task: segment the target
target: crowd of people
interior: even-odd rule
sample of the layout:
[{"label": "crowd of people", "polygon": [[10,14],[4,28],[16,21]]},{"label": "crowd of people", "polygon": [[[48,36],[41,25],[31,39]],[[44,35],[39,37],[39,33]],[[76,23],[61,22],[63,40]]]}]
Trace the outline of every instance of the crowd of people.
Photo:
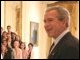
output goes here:
[{"label": "crowd of people", "polygon": [[25,42],[22,42],[22,41],[19,35],[18,35],[14,32],[11,31],[11,26],[7,26],[7,31],[3,31],[5,30],[1,27],[1,59],[30,59],[32,50],[33,48],[33,44],[31,43],[28,44],[28,48],[26,48]]}]

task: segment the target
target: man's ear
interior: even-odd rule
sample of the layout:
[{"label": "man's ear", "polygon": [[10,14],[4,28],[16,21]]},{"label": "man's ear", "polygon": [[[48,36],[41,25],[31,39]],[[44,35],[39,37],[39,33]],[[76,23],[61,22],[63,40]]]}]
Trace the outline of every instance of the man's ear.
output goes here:
[{"label": "man's ear", "polygon": [[68,20],[66,18],[62,21],[63,25],[65,25],[67,28],[68,26]]}]

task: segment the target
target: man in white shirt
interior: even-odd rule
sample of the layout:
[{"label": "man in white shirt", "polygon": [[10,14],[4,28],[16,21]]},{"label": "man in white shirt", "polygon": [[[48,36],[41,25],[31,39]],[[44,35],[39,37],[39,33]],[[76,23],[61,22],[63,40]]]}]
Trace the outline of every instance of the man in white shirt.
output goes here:
[{"label": "man in white shirt", "polygon": [[44,16],[44,25],[45,29],[49,36],[54,38],[55,40],[55,41],[52,45],[50,49],[49,56],[48,54],[48,59],[79,59],[79,45],[78,38],[77,40],[74,36],[73,37],[69,31],[69,25],[70,21],[69,23],[70,17],[70,16],[69,12],[65,9],[61,7],[57,6],[58,7],[54,7],[46,10],[46,12]]}]

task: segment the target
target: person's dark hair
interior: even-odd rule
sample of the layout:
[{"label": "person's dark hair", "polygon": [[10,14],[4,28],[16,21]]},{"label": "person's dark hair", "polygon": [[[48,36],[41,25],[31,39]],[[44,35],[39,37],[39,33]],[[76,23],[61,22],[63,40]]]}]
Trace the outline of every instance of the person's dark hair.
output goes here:
[{"label": "person's dark hair", "polygon": [[[20,42],[18,40],[14,40],[12,46],[13,49],[14,47],[14,42],[16,41]],[[20,46],[20,43],[19,44]]]},{"label": "person's dark hair", "polygon": [[1,43],[2,45],[5,41],[7,43],[6,47],[8,47],[8,41],[6,40],[2,40]]},{"label": "person's dark hair", "polygon": [[20,44],[20,48],[21,48],[21,44],[24,44],[24,49],[26,49],[26,47],[25,42],[21,42]]},{"label": "person's dark hair", "polygon": [[4,31],[3,30],[3,34],[8,32]]},{"label": "person's dark hair", "polygon": [[[2,48],[2,44],[3,45],[1,42],[1,48]],[[2,49],[1,50],[2,53]]]},{"label": "person's dark hair", "polygon": [[7,27],[11,27],[9,24]]},{"label": "person's dark hair", "polygon": [[4,30],[2,36],[5,32],[7,35],[7,32],[5,31]]},{"label": "person's dark hair", "polygon": [[1,42],[3,45],[4,41],[9,42],[6,40],[2,40]]},{"label": "person's dark hair", "polygon": [[28,46],[31,45],[33,48],[33,44],[31,43],[29,43]]},{"label": "person's dark hair", "polygon": [[[2,48],[3,44],[1,42],[1,51],[2,53]],[[7,45],[6,48],[8,48]]]}]

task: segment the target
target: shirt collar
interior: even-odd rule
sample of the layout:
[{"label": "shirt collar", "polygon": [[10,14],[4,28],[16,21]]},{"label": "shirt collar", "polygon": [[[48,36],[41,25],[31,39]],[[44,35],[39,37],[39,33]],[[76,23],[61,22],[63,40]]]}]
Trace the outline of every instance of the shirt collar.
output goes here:
[{"label": "shirt collar", "polygon": [[68,28],[63,32],[61,33],[63,34],[61,34],[55,39],[53,43],[54,43],[54,45],[51,50],[49,54],[50,54],[55,47],[63,36],[67,33],[69,32],[69,28]]},{"label": "shirt collar", "polygon": [[56,38],[54,42],[55,44],[56,46],[57,44],[64,35],[68,32],[69,32],[69,29],[68,28],[63,32]]}]

